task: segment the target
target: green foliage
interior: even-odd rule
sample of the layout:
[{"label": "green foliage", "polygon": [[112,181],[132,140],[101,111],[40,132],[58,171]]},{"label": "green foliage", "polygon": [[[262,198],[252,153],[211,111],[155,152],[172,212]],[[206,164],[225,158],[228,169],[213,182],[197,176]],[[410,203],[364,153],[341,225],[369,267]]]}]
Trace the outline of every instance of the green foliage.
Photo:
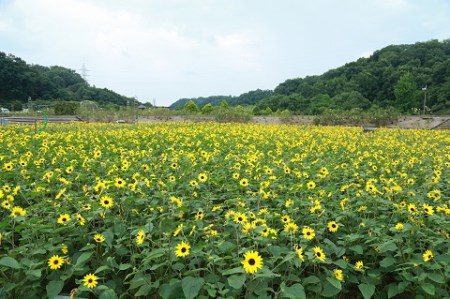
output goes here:
[{"label": "green foliage", "polygon": [[75,115],[80,106],[80,104],[79,102],[71,101],[59,101],[54,105],[54,109],[55,115]]},{"label": "green foliage", "polygon": [[216,96],[202,97],[191,99],[182,98],[173,103],[170,107],[170,109],[179,109],[183,107],[189,100],[192,100],[200,107],[204,106],[209,103],[213,106],[220,106],[221,102],[225,100],[230,106],[245,105],[256,105],[259,101],[272,95],[274,91],[268,90],[262,90],[258,89],[256,90],[247,92],[237,97],[233,96]]},{"label": "green foliage", "polygon": [[191,113],[194,113],[199,112],[199,109],[196,103],[192,100],[188,101],[184,106],[184,111]]},{"label": "green foliage", "polygon": [[214,108],[211,103],[210,103],[206,104],[206,105],[202,107],[201,112],[204,114],[210,114],[214,109]]},{"label": "green foliage", "polygon": [[360,108],[355,108],[350,110],[332,109],[325,110],[322,114],[315,116],[314,123],[318,125],[370,125],[378,127],[388,125],[393,123],[397,120],[400,115],[399,111],[391,107],[385,108],[381,108],[377,106],[373,106],[368,110],[364,110]]},{"label": "green foliage", "polygon": [[58,66],[46,67],[38,65],[30,65],[21,59],[17,57],[0,52],[0,105],[10,107],[11,103],[18,101],[24,104],[30,96],[34,101],[39,100],[54,101],[59,99],[67,101],[73,100],[80,101],[86,100],[95,101],[101,105],[113,104],[125,106],[127,101],[132,102],[132,98],[125,97],[105,88],[102,89],[90,86],[80,75],[73,70]]},{"label": "green foliage", "polygon": [[230,106],[229,105],[227,101],[226,100],[222,100],[220,104],[220,107],[226,109]]},{"label": "green foliage", "polygon": [[395,106],[402,111],[405,112],[411,111],[414,108],[419,108],[418,97],[419,89],[412,74],[408,72],[402,75],[395,85],[394,90],[395,98],[396,98],[395,102]]},{"label": "green foliage", "polygon": [[[284,109],[303,114],[322,114],[325,110],[338,108],[348,110],[355,108],[369,109],[373,104],[383,108],[394,106],[405,112],[415,108],[420,108],[419,98],[422,98],[421,87],[427,85],[427,107],[434,113],[448,113],[450,105],[448,95],[450,91],[450,40],[439,41],[433,40],[409,45],[391,45],[375,52],[368,58],[361,58],[336,69],[330,70],[319,76],[308,76],[304,78],[292,79],[287,80],[276,87],[274,95],[258,103],[260,109],[270,106],[273,110]],[[327,95],[328,99],[322,96]]]}]

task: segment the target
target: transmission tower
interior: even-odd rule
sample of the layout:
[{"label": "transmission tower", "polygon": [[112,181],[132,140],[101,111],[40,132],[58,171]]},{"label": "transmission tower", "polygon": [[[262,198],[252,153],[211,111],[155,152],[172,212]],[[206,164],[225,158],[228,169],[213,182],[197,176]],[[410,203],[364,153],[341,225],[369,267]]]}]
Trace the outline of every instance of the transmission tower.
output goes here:
[{"label": "transmission tower", "polygon": [[87,77],[90,75],[86,74],[90,71],[86,68],[85,64],[83,64],[81,69],[81,73],[82,77],[86,82],[87,84],[88,82]]}]

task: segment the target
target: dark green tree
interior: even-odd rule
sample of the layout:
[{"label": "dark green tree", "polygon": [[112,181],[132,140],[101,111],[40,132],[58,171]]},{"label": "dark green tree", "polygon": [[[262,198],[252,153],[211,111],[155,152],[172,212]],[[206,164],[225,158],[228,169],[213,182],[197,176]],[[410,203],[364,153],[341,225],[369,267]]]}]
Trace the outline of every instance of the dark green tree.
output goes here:
[{"label": "dark green tree", "polygon": [[192,100],[188,101],[184,106],[184,110],[188,112],[194,113],[199,111],[199,109],[196,103]]},{"label": "dark green tree", "polygon": [[418,99],[419,93],[419,89],[415,80],[411,73],[408,72],[402,75],[395,85],[394,89],[395,99],[395,107],[404,112],[407,112],[414,108],[419,108],[419,103]]}]

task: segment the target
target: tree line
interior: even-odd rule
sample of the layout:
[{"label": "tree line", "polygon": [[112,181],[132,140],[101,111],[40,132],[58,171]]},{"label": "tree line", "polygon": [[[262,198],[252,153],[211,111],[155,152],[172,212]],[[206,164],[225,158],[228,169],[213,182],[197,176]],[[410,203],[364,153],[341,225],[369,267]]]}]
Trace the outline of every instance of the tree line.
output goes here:
[{"label": "tree line", "polygon": [[209,103],[216,107],[221,101],[226,100],[231,106],[246,105],[255,105],[255,114],[268,109],[275,111],[281,111],[288,110],[294,113],[315,115],[324,113],[329,110],[337,110],[348,111],[354,109],[361,109],[365,111],[371,109],[395,109],[403,113],[424,113],[450,114],[450,39],[442,41],[434,40],[407,45],[391,45],[374,52],[369,58],[362,58],[335,69],[330,70],[321,75],[286,80],[280,84],[272,91],[253,91],[242,95],[238,97],[222,96],[188,99],[182,99],[174,103],[171,108],[183,107],[190,99],[201,108]]},{"label": "tree line", "polygon": [[76,71],[59,66],[55,66],[47,67],[39,65],[28,64],[22,59],[11,54],[0,52],[0,106],[15,110],[21,110],[30,97],[36,103],[44,104],[55,103],[58,101],[94,101],[102,106],[125,106],[135,99],[126,97],[106,88],[97,88],[88,84]]}]

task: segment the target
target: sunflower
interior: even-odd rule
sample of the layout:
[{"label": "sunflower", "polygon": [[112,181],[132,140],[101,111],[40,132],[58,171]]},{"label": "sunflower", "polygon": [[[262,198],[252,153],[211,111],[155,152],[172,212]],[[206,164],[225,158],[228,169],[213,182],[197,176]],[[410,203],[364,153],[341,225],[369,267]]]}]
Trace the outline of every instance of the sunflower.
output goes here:
[{"label": "sunflower", "polygon": [[399,231],[403,230],[404,226],[403,223],[398,223],[395,225],[395,229]]},{"label": "sunflower", "polygon": [[115,184],[114,184],[117,188],[121,188],[125,186],[126,184],[126,183],[123,179],[119,178],[116,178],[115,180]]},{"label": "sunflower", "polygon": [[338,281],[342,281],[344,277],[343,272],[341,269],[335,269],[333,272],[335,277]]},{"label": "sunflower", "polygon": [[312,240],[315,236],[315,234],[314,229],[311,228],[307,226],[304,226],[303,230],[302,228],[303,237],[308,240]]},{"label": "sunflower", "polygon": [[85,219],[82,215],[78,213],[76,216],[77,220],[81,226],[84,226],[85,224]]},{"label": "sunflower", "polygon": [[200,173],[198,176],[198,180],[201,182],[205,182],[209,179],[208,178],[207,174],[203,173]]},{"label": "sunflower", "polygon": [[306,184],[308,189],[313,189],[317,186],[316,185],[314,181],[310,181]]},{"label": "sunflower", "polygon": [[317,246],[313,248],[314,254],[316,258],[322,262],[324,262],[326,258],[326,256],[322,249],[323,248],[321,248]]},{"label": "sunflower", "polygon": [[291,222],[291,218],[287,215],[283,215],[281,218],[281,221],[285,224],[287,224]]},{"label": "sunflower", "polygon": [[262,258],[257,251],[248,251],[244,253],[244,260],[242,261],[241,262],[246,273],[251,274],[253,274],[263,267],[263,260]]},{"label": "sunflower", "polygon": [[200,211],[197,211],[195,218],[197,220],[202,220],[204,218],[204,214],[203,210],[198,210]]},{"label": "sunflower", "polygon": [[139,230],[139,232],[137,234],[136,239],[136,243],[137,245],[141,245],[144,242],[145,238],[145,232],[143,230]]},{"label": "sunflower", "polygon": [[61,224],[65,224],[64,225],[68,223],[71,219],[69,214],[61,214],[57,220],[57,223]]},{"label": "sunflower", "polygon": [[301,246],[296,245],[295,247],[295,251],[299,259],[299,260],[303,262],[304,260],[303,250]]},{"label": "sunflower", "polygon": [[417,209],[416,207],[415,204],[412,204],[412,203],[408,205],[408,209],[409,213],[414,215],[415,213],[416,215]]},{"label": "sunflower", "polygon": [[248,219],[246,215],[245,214],[245,213],[236,212],[234,215],[234,219],[233,219],[235,223],[241,224],[246,223]]},{"label": "sunflower", "polygon": [[284,225],[284,231],[290,234],[295,234],[298,230],[298,226],[293,222],[289,222]]},{"label": "sunflower", "polygon": [[64,263],[64,259],[61,257],[57,255],[53,255],[48,261],[48,265],[51,270],[56,270],[60,268]]},{"label": "sunflower", "polygon": [[61,246],[61,250],[63,254],[67,254],[69,251],[68,246],[66,244],[62,243]]},{"label": "sunflower", "polygon": [[100,203],[104,208],[108,209],[112,207],[114,202],[112,198],[106,195],[105,195],[100,198]]},{"label": "sunflower", "polygon": [[13,168],[13,164],[10,162],[6,163],[4,163],[3,168],[7,171],[11,171]]},{"label": "sunflower", "polygon": [[70,166],[66,167],[65,171],[67,174],[71,174],[74,170],[74,167],[73,166]]},{"label": "sunflower", "polygon": [[25,216],[26,214],[26,210],[18,206],[14,206],[16,207],[13,207],[10,215],[11,217],[15,218],[19,216]]},{"label": "sunflower", "polygon": [[426,250],[423,254],[423,261],[426,262],[430,261],[433,257],[433,254],[431,250]]},{"label": "sunflower", "polygon": [[232,178],[236,180],[239,179],[240,175],[239,173],[233,173],[232,176]]},{"label": "sunflower", "polygon": [[190,251],[190,247],[189,243],[185,242],[186,241],[182,241],[176,246],[175,255],[178,257],[185,257],[189,255]]},{"label": "sunflower", "polygon": [[330,232],[334,233],[335,231],[336,233],[339,227],[339,225],[334,221],[330,221],[332,222],[328,222],[327,226],[329,231]]},{"label": "sunflower", "polygon": [[98,158],[101,157],[102,153],[100,150],[95,150],[93,154],[94,158]]},{"label": "sunflower", "polygon": [[198,184],[196,180],[191,180],[190,183],[191,186],[194,187],[198,186]]},{"label": "sunflower", "polygon": [[98,282],[98,277],[95,275],[91,273],[90,273],[86,275],[85,275],[83,279],[83,285],[89,288],[95,288],[97,286]]},{"label": "sunflower", "polygon": [[428,215],[433,215],[434,213],[433,207],[432,206],[425,203],[423,205],[423,211]]},{"label": "sunflower", "polygon": [[363,270],[364,266],[363,262],[361,261],[357,261],[355,264],[355,268],[359,270]]},{"label": "sunflower", "polygon": [[9,200],[4,200],[3,202],[2,200],[1,206],[4,208],[9,210],[11,208],[11,204]]},{"label": "sunflower", "polygon": [[91,209],[91,205],[89,204],[84,204],[82,207],[83,210],[87,211]]},{"label": "sunflower", "polygon": [[244,178],[240,180],[240,185],[243,187],[247,187],[249,184],[248,179]]},{"label": "sunflower", "polygon": [[94,237],[95,242],[100,243],[104,242],[105,240],[105,238],[103,234],[95,234]]}]

